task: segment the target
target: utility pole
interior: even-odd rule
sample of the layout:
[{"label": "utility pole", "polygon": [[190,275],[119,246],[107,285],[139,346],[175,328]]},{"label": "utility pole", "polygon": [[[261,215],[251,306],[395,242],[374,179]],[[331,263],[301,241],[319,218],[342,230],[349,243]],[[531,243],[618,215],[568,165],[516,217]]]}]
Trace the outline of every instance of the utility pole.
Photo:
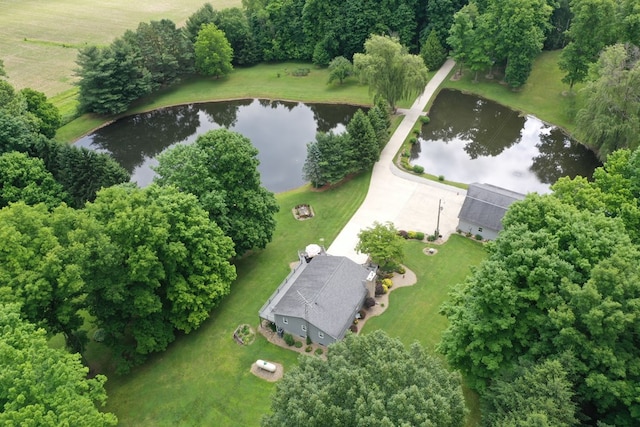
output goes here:
[{"label": "utility pole", "polygon": [[439,199],[439,202],[437,216],[437,223],[434,237],[437,239],[440,235],[439,230],[440,214],[443,208],[442,207],[442,199]]}]

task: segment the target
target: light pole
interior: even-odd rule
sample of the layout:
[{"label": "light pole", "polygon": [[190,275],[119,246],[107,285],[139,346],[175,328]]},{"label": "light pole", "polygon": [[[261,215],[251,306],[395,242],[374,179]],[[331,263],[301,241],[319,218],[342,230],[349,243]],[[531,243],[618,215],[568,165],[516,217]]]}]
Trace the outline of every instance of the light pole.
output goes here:
[{"label": "light pole", "polygon": [[440,235],[439,230],[440,214],[443,208],[442,205],[442,201],[440,198],[439,201],[437,216],[437,223],[434,237],[437,239]]}]

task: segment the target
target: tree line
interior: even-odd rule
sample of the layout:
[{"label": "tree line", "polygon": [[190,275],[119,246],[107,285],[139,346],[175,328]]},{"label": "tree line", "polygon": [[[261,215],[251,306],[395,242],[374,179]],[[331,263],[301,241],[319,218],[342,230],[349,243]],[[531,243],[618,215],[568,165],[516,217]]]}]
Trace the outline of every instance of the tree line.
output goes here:
[{"label": "tree line", "polygon": [[235,66],[248,66],[262,62],[295,60],[308,61],[320,66],[326,66],[338,56],[351,60],[362,51],[366,41],[373,34],[394,37],[412,54],[420,54],[431,69],[439,67],[446,57],[446,52],[451,48],[457,61],[477,69],[489,66],[506,67],[507,82],[515,88],[526,82],[534,56],[544,47],[551,49],[562,47],[565,42],[564,33],[569,24],[571,14],[567,1],[535,0],[487,0],[471,2],[468,6],[466,0],[387,0],[379,2],[323,0],[246,0],[242,7],[216,10],[208,2],[192,14],[180,29],[170,19],[140,24],[135,31],[129,30],[107,47],[89,46],[79,50],[78,64],[80,112],[94,112],[102,114],[118,114],[126,110],[133,101],[158,89],[175,83],[196,72],[204,75],[223,76]]},{"label": "tree line", "polygon": [[[637,263],[640,247],[640,151],[618,150],[610,155],[603,167],[595,170],[592,182],[582,177],[560,179],[552,187],[553,192],[548,195],[531,194],[511,206],[503,220],[504,230],[488,248],[489,256],[451,295],[442,311],[451,324],[443,335],[439,349],[452,367],[461,370],[468,384],[479,392],[484,403],[483,414],[494,425],[531,425],[570,426],[582,424],[628,426],[638,425],[640,417],[637,389],[640,378],[638,320],[640,316],[640,270]],[[540,375],[544,382],[526,386],[537,391],[538,397],[524,401],[515,384]]]}]

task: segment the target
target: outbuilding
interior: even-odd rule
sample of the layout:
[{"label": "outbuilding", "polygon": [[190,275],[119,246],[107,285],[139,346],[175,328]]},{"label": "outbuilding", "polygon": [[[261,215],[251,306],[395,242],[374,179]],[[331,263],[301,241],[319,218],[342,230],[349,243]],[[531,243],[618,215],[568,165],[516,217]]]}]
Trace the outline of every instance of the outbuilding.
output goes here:
[{"label": "outbuilding", "polygon": [[458,216],[459,220],[458,229],[462,232],[474,235],[480,235],[483,239],[490,240],[494,240],[502,229],[502,219],[510,205],[516,201],[524,199],[525,195],[506,189],[489,184],[474,183],[469,185],[466,196]]}]

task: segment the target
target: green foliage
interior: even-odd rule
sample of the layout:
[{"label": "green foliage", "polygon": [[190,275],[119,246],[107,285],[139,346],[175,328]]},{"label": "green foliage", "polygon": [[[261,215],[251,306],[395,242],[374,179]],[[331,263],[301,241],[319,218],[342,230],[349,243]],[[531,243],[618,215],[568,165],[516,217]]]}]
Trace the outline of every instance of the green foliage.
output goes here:
[{"label": "green foliage", "polygon": [[489,55],[492,49],[491,44],[493,42],[489,36],[489,28],[487,16],[481,16],[474,1],[463,7],[453,15],[453,22],[450,28],[447,43],[451,46],[453,59],[458,63],[460,67],[459,72],[461,72],[463,65],[468,67],[476,73],[475,82],[477,79],[477,73],[491,65],[492,61]]},{"label": "green foliage", "polygon": [[306,343],[307,345],[311,345],[312,343],[311,339],[309,335],[307,335],[306,339]]},{"label": "green foliage", "polygon": [[399,235],[393,224],[390,222],[383,224],[375,221],[372,227],[361,230],[358,234],[358,242],[355,248],[357,252],[368,254],[372,261],[383,267],[390,264],[396,265],[401,263],[404,255],[402,245],[403,239]]},{"label": "green foliage", "polygon": [[483,240],[483,236],[480,234],[476,234],[474,237],[476,240],[481,241]]},{"label": "green foliage", "polygon": [[623,148],[636,149],[640,144],[640,92],[640,48],[630,45],[626,46],[618,44],[607,48],[602,52],[596,65],[592,68],[593,76],[580,93],[584,100],[584,105],[577,113],[576,120],[578,137],[598,153],[600,159],[605,159],[609,154],[618,149]]},{"label": "green foliage", "polygon": [[17,115],[0,107],[0,153],[4,153],[14,151],[25,151],[34,137],[37,137],[31,129],[28,119],[22,115]]},{"label": "green foliage", "polygon": [[285,333],[283,337],[283,338],[285,342],[288,346],[293,346],[295,343],[296,342],[293,336],[289,333]]},{"label": "green foliage", "polygon": [[9,152],[0,155],[0,209],[12,202],[23,201],[30,206],[42,202],[50,208],[55,207],[68,198],[62,186],[57,182],[46,168],[42,160],[30,157],[23,153],[15,152]]},{"label": "green foliage", "polygon": [[175,83],[182,75],[192,73],[194,64],[192,44],[185,38],[183,32],[175,26],[173,22],[167,19],[147,23],[141,22],[135,32],[127,31],[123,38],[139,52],[145,68],[150,74],[152,85],[152,90]]},{"label": "green foliage", "polygon": [[125,170],[107,153],[99,153],[85,148],[40,138],[28,147],[28,154],[41,158],[44,162],[47,169],[61,185],[70,198],[70,205],[76,208],[82,208],[87,201],[93,201],[100,189],[127,182],[130,178],[129,173]]},{"label": "green foliage", "polygon": [[104,386],[107,378],[103,375],[98,375],[91,379],[87,379],[88,369],[81,364],[79,354],[69,354],[62,350],[49,348],[46,332],[21,319],[17,305],[0,304],[0,386],[0,400],[2,407],[0,414],[0,424],[5,425],[33,425],[49,427],[64,425],[109,426],[118,424],[114,414],[100,411],[95,404],[103,405],[107,398]]},{"label": "green foliage", "polygon": [[339,56],[332,59],[328,66],[329,70],[329,78],[328,83],[331,83],[336,80],[341,84],[349,77],[353,74],[353,64],[349,60],[342,56]]},{"label": "green foliage", "polygon": [[638,316],[638,306],[634,303],[640,296],[638,258],[640,254],[625,232],[622,221],[575,208],[553,197],[531,194],[523,201],[512,204],[503,220],[504,230],[489,248],[489,258],[454,292],[442,311],[451,322],[444,334],[440,348],[451,365],[462,370],[470,385],[482,391],[499,372],[513,373],[520,360],[536,361],[541,358],[559,358],[568,351],[575,359],[571,364],[571,376],[578,401],[595,407],[601,420],[612,420],[618,425],[634,425],[639,421],[632,397],[634,384],[639,381],[640,362],[635,355],[638,344],[631,331],[635,328],[633,319]]},{"label": "green foliage", "polygon": [[223,31],[233,50],[233,55],[232,64],[237,65],[251,65],[257,63],[259,59],[259,54],[256,50],[256,44],[247,17],[241,8],[236,7],[231,8],[225,8],[215,13],[212,23],[214,23],[219,29]]},{"label": "green foliage", "polygon": [[380,151],[379,146],[379,141],[376,135],[376,132],[368,117],[362,110],[358,109],[347,125],[346,127],[349,137],[350,147],[348,151],[352,156],[353,165],[352,170],[357,171],[366,170],[373,166],[379,158]]},{"label": "green foliage", "polygon": [[354,55],[354,67],[361,80],[368,84],[372,93],[378,94],[386,100],[391,108],[395,109],[397,102],[423,90],[428,80],[427,75],[427,70],[422,60],[419,56],[408,54],[406,48],[401,45],[397,39],[375,35],[371,35],[364,44],[365,53],[358,53]]},{"label": "green foliage", "polygon": [[218,78],[227,74],[233,69],[231,62],[233,57],[233,50],[223,31],[217,28],[215,24],[204,24],[200,30],[194,44],[195,58],[195,65],[198,72],[206,76],[214,76]]},{"label": "green foliage", "polygon": [[235,245],[236,254],[241,255],[253,248],[264,248],[271,239],[275,226],[274,214],[278,211],[279,207],[273,194],[262,187],[258,168],[257,150],[246,137],[225,129],[218,129],[199,136],[195,142],[189,145],[178,145],[158,156],[158,165],[155,169],[158,174],[156,181],[160,186],[174,185],[184,191],[195,195],[204,209],[209,213],[210,219],[219,225],[227,236],[231,237]]},{"label": "green foliage", "polygon": [[216,19],[217,13],[214,9],[211,3],[204,3],[198,10],[188,17],[182,29],[184,36],[193,43],[195,43],[199,32],[204,25],[216,22],[213,21]]},{"label": "green foliage", "polygon": [[309,181],[316,187],[322,186],[326,184],[334,184],[340,181],[354,169],[355,165],[354,154],[351,150],[351,143],[349,133],[336,134],[330,132],[328,133],[318,133],[315,141],[307,144],[307,157],[303,166],[303,175],[304,179]]},{"label": "green foliage", "polygon": [[413,172],[417,174],[421,174],[424,173],[424,167],[420,165],[413,165],[412,170]]},{"label": "green foliage", "polygon": [[298,341],[297,340],[294,344],[294,347],[300,349],[298,348],[302,348],[303,344],[302,342]]},{"label": "green foliage", "polygon": [[286,372],[283,380],[277,383],[272,402],[272,413],[264,417],[262,423],[263,427],[300,425],[313,426],[360,425],[413,425],[458,426],[463,424],[465,415],[464,400],[458,376],[447,371],[438,360],[428,355],[417,342],[408,351],[399,340],[391,338],[381,330],[364,336],[348,335],[343,341],[330,345],[326,362],[318,358],[300,357],[298,366]]},{"label": "green foliage", "polygon": [[374,105],[367,114],[370,122],[375,131],[379,147],[379,151],[383,150],[389,139],[389,130],[391,124],[388,104],[383,98],[377,97],[374,101]]},{"label": "green foliage", "polygon": [[35,116],[35,123],[37,127],[37,132],[48,138],[54,138],[56,131],[61,126],[61,116],[57,108],[52,103],[48,101],[45,94],[29,88],[25,88],[20,91],[26,102],[26,110]]},{"label": "green foliage", "polygon": [[579,425],[575,415],[576,407],[572,400],[573,395],[571,382],[568,377],[568,373],[559,360],[547,360],[531,366],[519,367],[514,376],[496,378],[482,398],[483,406],[483,424],[491,426],[506,426],[510,425],[527,426],[569,427]]},{"label": "green foliage", "polygon": [[97,326],[105,329],[105,343],[113,349],[119,363],[119,369],[124,370],[142,361],[148,353],[164,350],[175,338],[176,329],[188,333],[197,328],[209,317],[211,311],[230,291],[231,282],[236,278],[235,268],[228,261],[234,254],[232,242],[215,223],[211,222],[193,195],[182,193],[172,186],[161,187],[152,185],[142,190],[129,186],[110,187],[99,192],[95,202],[89,203],[84,210],[102,225],[101,235],[108,241],[94,248],[93,260],[87,280],[87,302],[90,313],[96,318]]},{"label": "green foliage", "polygon": [[569,84],[570,90],[576,83],[584,81],[588,74],[589,64],[595,61],[603,48],[615,42],[615,18],[616,2],[612,0],[574,0],[570,2],[573,16],[568,33],[569,43],[562,52],[559,64],[560,69],[566,73],[562,80],[565,83]]},{"label": "green foliage", "polygon": [[435,30],[431,30],[421,49],[420,54],[428,70],[437,70],[443,65],[447,58],[447,52],[442,45],[438,36]]},{"label": "green foliage", "polygon": [[108,47],[89,46],[80,50],[76,61],[79,67],[77,71],[79,91],[78,95],[79,107],[79,112],[94,112],[100,114],[118,114],[127,110],[133,101],[150,92],[152,88],[152,75],[145,67],[142,56],[136,48],[123,38],[118,38]]},{"label": "green foliage", "polygon": [[426,124],[430,123],[430,117],[425,115],[424,116],[420,116],[420,121],[422,124]]}]

